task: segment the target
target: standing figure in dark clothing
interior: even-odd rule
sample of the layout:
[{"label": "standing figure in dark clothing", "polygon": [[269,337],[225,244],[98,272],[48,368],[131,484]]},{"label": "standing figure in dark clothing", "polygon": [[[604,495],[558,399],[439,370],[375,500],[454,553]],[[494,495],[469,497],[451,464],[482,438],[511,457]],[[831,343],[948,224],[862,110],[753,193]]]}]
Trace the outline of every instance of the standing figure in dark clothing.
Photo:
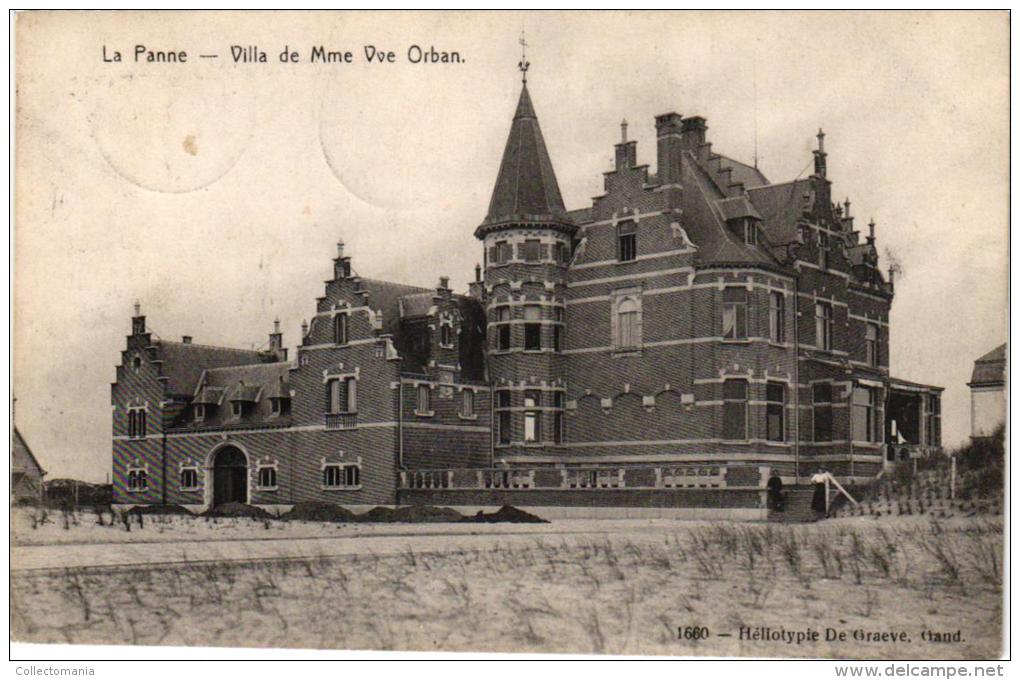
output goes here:
[{"label": "standing figure in dark clothing", "polygon": [[783,491],[783,484],[779,473],[773,469],[767,484],[769,509],[780,512],[785,509],[785,502]]},{"label": "standing figure in dark clothing", "polygon": [[824,517],[827,512],[827,504],[826,481],[828,473],[824,468],[820,468],[811,478],[814,488],[811,507],[817,516]]}]

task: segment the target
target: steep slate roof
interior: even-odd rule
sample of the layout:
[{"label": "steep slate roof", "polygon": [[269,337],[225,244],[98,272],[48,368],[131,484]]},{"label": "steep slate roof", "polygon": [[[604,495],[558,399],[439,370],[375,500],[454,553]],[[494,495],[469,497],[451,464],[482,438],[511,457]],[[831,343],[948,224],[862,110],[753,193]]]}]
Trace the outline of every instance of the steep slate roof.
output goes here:
[{"label": "steep slate roof", "polygon": [[750,217],[761,220],[761,216],[744,196],[738,196],[730,198],[722,199],[715,202],[724,221],[737,218]]},{"label": "steep slate roof", "polygon": [[547,221],[564,223],[569,221],[553,168],[527,88],[526,83],[522,88],[516,112],[514,116],[486,218],[482,226],[521,221],[528,222]]},{"label": "steep slate roof", "polygon": [[170,394],[192,396],[203,371],[211,368],[249,364],[261,364],[264,356],[257,351],[179,342],[160,340],[155,342],[157,359],[162,361],[162,374],[169,379],[165,388]]},{"label": "steep slate roof", "polygon": [[748,246],[723,223],[718,206],[725,198],[714,182],[692,156],[687,156],[690,162],[684,163],[684,186],[689,189],[684,192],[684,213],[694,218],[684,222],[689,236],[698,247],[699,258],[701,265],[750,263],[778,267],[778,263],[766,247]]},{"label": "steep slate roof", "polygon": [[386,281],[361,278],[360,283],[361,287],[369,293],[368,306],[374,310],[383,312],[383,332],[394,334],[399,327],[400,313],[400,300],[403,296],[431,292],[425,288]]},{"label": "steep slate roof", "polygon": [[763,218],[763,226],[772,245],[784,245],[798,241],[799,231],[797,224],[805,210],[809,208],[814,199],[810,179],[803,179],[779,184],[769,185],[748,189],[747,196]]},{"label": "steep slate roof", "polygon": [[722,167],[729,167],[732,169],[731,178],[733,182],[738,182],[743,183],[746,189],[769,184],[767,178],[756,168],[725,156],[721,156]]},{"label": "steep slate roof", "polygon": [[24,473],[33,472],[41,477],[46,474],[18,429],[16,425],[12,432],[11,461],[12,472],[17,473]]},{"label": "steep slate roof", "polygon": [[402,317],[405,318],[419,317],[427,315],[429,310],[434,304],[434,292],[429,291],[403,296],[401,300]]},{"label": "steep slate roof", "polygon": [[984,355],[974,362],[974,366],[969,386],[992,386],[1005,384],[1006,343],[1003,344]]},{"label": "steep slate roof", "polygon": [[234,400],[255,401],[256,397],[267,398],[264,392],[264,388],[274,386],[282,377],[285,381],[292,364],[288,362],[277,362],[227,367],[215,368],[204,371],[204,388],[218,388],[227,390],[227,400]]}]

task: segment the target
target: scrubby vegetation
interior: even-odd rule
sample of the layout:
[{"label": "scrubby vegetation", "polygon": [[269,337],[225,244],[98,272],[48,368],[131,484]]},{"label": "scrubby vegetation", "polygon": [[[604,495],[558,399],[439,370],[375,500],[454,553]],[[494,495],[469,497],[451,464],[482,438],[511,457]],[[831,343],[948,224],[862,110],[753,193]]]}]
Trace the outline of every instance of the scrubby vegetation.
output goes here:
[{"label": "scrubby vegetation", "polygon": [[[987,515],[1001,516],[1003,510],[1005,450],[1004,445],[1004,429],[1001,425],[991,438],[975,440],[942,455],[910,461],[900,461],[893,469],[872,485],[863,496],[861,506],[844,505],[839,512],[840,516],[868,515],[873,516],[929,515],[939,519],[964,516]],[[954,490],[951,468],[954,455],[957,462]]]},{"label": "scrubby vegetation", "polygon": [[[38,642],[311,647],[355,649],[464,650],[836,657],[851,655],[878,658],[990,658],[1000,654],[1003,523],[996,519],[937,521],[904,518],[885,522],[836,521],[807,526],[715,523],[674,526],[670,531],[640,530],[601,535],[535,534],[509,543],[496,535],[468,548],[455,536],[437,536],[388,554],[375,554],[369,538],[359,554],[165,564],[149,567],[69,569],[14,573],[11,585],[12,639]],[[903,630],[911,642],[838,643],[819,641],[794,648],[739,638],[741,625],[875,631]],[[963,631],[959,643],[937,644],[920,640],[921,630]],[[691,626],[708,628],[708,637],[684,637],[678,632]]]}]

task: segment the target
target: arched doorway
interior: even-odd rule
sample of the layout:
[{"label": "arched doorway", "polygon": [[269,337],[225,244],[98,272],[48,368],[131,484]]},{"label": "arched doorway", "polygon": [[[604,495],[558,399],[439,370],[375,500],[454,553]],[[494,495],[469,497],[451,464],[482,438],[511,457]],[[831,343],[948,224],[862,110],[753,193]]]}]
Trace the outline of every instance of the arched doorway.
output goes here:
[{"label": "arched doorway", "polygon": [[248,471],[247,458],[241,450],[233,446],[227,446],[216,452],[213,464],[213,493],[212,506],[216,506],[231,502],[242,503],[248,503]]}]

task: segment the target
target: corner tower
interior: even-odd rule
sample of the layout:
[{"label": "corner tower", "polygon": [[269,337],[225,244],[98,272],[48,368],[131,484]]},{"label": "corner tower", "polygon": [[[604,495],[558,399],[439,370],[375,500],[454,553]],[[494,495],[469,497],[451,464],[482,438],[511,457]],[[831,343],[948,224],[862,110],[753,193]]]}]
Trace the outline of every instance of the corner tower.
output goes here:
[{"label": "corner tower", "polygon": [[576,227],[567,214],[526,83],[527,62],[522,60],[520,67],[525,76],[486,217],[474,234],[484,245],[484,300],[487,316],[487,346],[489,379],[494,390],[494,460],[498,463],[528,462],[562,443],[565,378],[564,358],[566,281]]}]

